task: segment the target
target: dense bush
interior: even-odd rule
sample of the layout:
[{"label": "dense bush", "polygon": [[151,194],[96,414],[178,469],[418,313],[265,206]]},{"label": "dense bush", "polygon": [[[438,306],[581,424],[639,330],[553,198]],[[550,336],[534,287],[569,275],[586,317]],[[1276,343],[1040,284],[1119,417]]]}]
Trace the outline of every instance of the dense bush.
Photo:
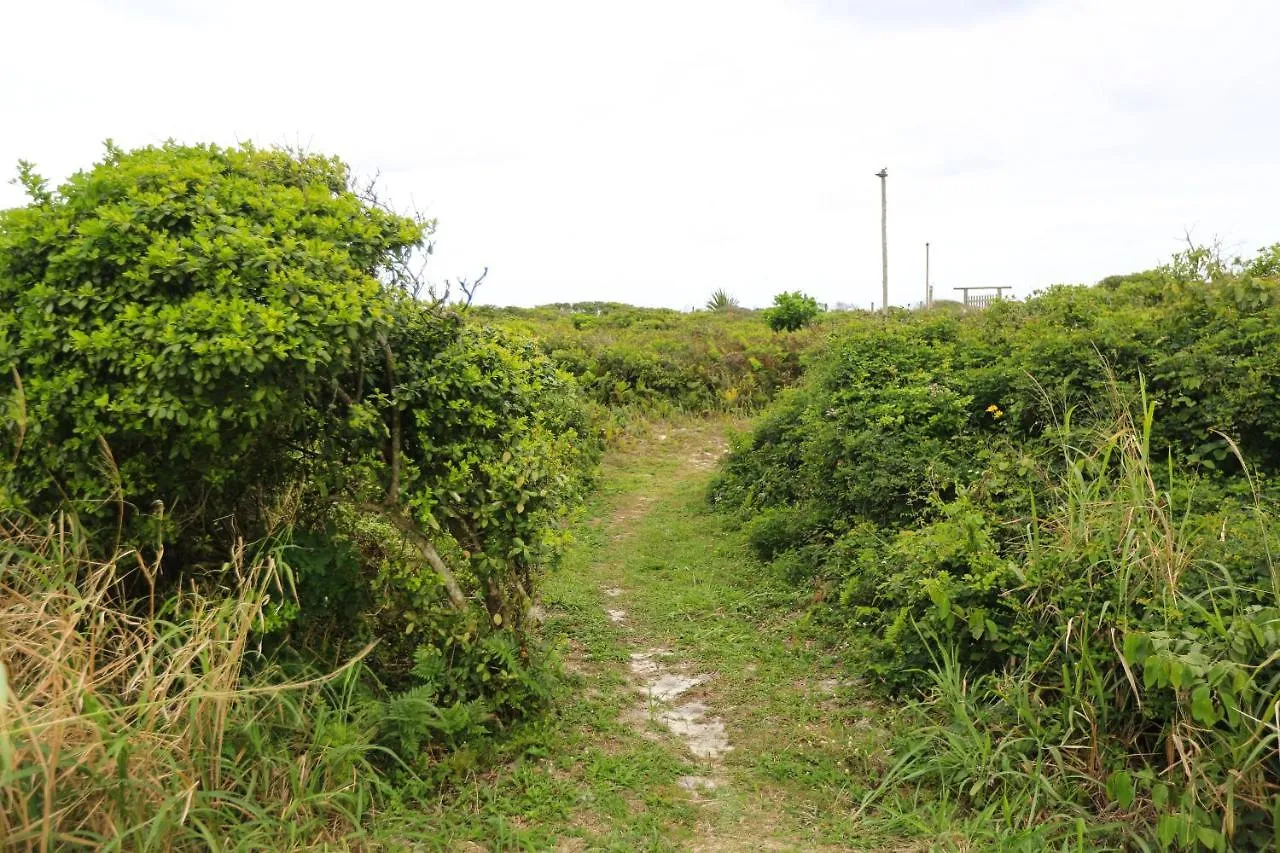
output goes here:
[{"label": "dense bush", "polygon": [[781,293],[775,296],[773,306],[763,312],[764,319],[773,331],[795,331],[809,325],[823,310],[814,298],[806,295],[799,291]]},{"label": "dense bush", "polygon": [[1108,280],[1095,288],[1057,287],[1023,303],[1002,302],[981,313],[900,312],[887,318],[861,316],[818,357],[803,386],[784,395],[731,460],[717,493],[722,502],[753,509],[783,503],[810,504],[826,526],[861,517],[886,526],[916,519],[932,495],[954,496],[958,487],[978,485],[999,491],[1011,479],[991,464],[993,455],[1005,455],[1009,444],[1050,449],[1054,432],[1071,411],[1076,420],[1112,416],[1114,394],[1134,398],[1141,384],[1160,411],[1152,434],[1153,452],[1210,472],[1238,473],[1232,443],[1266,475],[1280,468],[1275,424],[1280,423],[1280,397],[1269,377],[1280,374],[1280,286],[1273,280],[1219,270],[1207,280],[1183,274],[1173,265],[1157,272]]},{"label": "dense bush", "polygon": [[829,323],[793,333],[772,334],[759,323],[759,312],[731,308],[685,314],[669,309],[646,309],[612,303],[555,304],[533,309],[505,308],[477,308],[471,313],[479,322],[493,323],[534,336],[555,363],[573,375],[586,394],[603,406],[691,412],[734,410],[758,406],[801,376],[805,354],[823,342],[829,330],[857,315],[833,316]]},{"label": "dense bush", "polygon": [[[449,702],[488,697],[480,716],[499,711],[507,717],[529,707],[519,691],[507,696],[503,679],[519,679],[530,654],[522,624],[534,598],[539,572],[554,564],[567,538],[567,526],[583,496],[598,450],[572,380],[554,367],[532,342],[430,310],[405,297],[391,303],[387,351],[398,354],[382,376],[368,376],[361,394],[335,404],[339,417],[371,430],[379,452],[360,453],[365,440],[354,430],[354,447],[339,447],[316,463],[303,497],[300,521],[327,534],[305,540],[291,557],[306,567],[311,582],[340,588],[302,617],[299,629],[329,631],[333,620],[350,619],[355,601],[357,614],[344,631],[353,647],[375,636],[384,641],[373,657],[382,676],[402,682],[411,672],[425,673],[422,656],[450,661],[474,689],[440,693]],[[341,556],[349,544],[376,573],[365,572],[354,587],[344,579]],[[423,562],[450,567],[449,574],[423,571]],[[329,499],[330,488],[347,497],[337,503]]]},{"label": "dense bush", "polygon": [[197,585],[208,592],[236,586],[226,555],[271,553],[281,584],[258,626],[262,648],[303,659],[343,657],[376,640],[370,674],[396,693],[382,722],[388,736],[412,751],[432,741],[455,741],[534,708],[544,690],[525,621],[539,572],[554,564],[598,453],[571,378],[521,335],[467,322],[453,307],[408,295],[408,263],[432,225],[388,212],[335,160],[286,152],[169,144],[126,153],[109,145],[106,160],[54,191],[24,166],[31,204],[0,215],[0,385],[9,447],[0,456],[0,512],[39,520],[67,511],[87,530],[86,546],[101,559],[114,559],[120,547],[138,549],[152,569],[123,586],[153,602]]},{"label": "dense bush", "polygon": [[[4,213],[0,229],[0,355],[15,453],[0,471],[0,504],[19,505],[41,515],[67,504],[83,518],[113,526],[122,508],[131,528],[162,500],[170,523],[189,542],[232,516],[252,530],[266,508],[252,501],[294,478],[304,448],[325,425],[322,405],[384,317],[378,273],[423,239],[424,225],[366,204],[347,188],[347,168],[335,160],[276,151],[169,145],[127,153],[109,146],[105,160],[52,193],[28,168],[23,175],[33,203]],[[234,538],[224,530],[220,546]]]},{"label": "dense bush", "polygon": [[1280,579],[1272,562],[1274,477],[1280,467],[1274,427],[1279,421],[1280,282],[1256,275],[1264,260],[1224,264],[1194,249],[1158,271],[1107,280],[1095,288],[1056,287],[1023,303],[1000,303],[981,313],[925,312],[867,319],[838,337],[801,386],[782,395],[751,435],[739,440],[710,496],[743,519],[756,550],[799,580],[815,584],[818,620],[857,638],[861,667],[890,692],[926,691],[949,716],[926,744],[908,739],[898,774],[951,786],[978,807],[1018,801],[1034,813],[1035,791],[1052,791],[1063,812],[1123,809],[1135,831],[1166,844],[1255,847],[1270,836],[1280,775],[1268,758],[1277,734],[1257,721],[1274,716],[1280,680],[1272,643],[1280,628]]}]

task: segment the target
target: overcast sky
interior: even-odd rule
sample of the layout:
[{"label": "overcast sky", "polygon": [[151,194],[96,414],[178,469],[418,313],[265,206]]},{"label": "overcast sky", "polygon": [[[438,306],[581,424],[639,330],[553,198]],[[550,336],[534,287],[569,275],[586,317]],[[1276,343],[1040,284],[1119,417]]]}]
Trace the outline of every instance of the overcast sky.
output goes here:
[{"label": "overcast sky", "polygon": [[[827,302],[880,302],[879,168],[888,166],[891,302],[905,305],[923,297],[924,241],[932,242],[937,297],[960,285],[1011,284],[1016,293],[1150,267],[1177,249],[1185,231],[1243,253],[1280,240],[1280,4],[1270,0],[1068,2],[1064,0],[591,0],[280,2],[269,0],[0,0],[0,168],[13,175],[18,157],[34,160],[44,175],[59,180],[99,159],[106,137],[128,148],[164,140],[298,144],[343,157],[364,174],[380,170],[387,197],[438,218],[434,279],[491,271],[480,301],[526,305],[593,298],[687,308],[723,287],[747,305],[764,305],[781,289],[802,289]],[[22,202],[18,188],[3,183],[0,208]]]}]

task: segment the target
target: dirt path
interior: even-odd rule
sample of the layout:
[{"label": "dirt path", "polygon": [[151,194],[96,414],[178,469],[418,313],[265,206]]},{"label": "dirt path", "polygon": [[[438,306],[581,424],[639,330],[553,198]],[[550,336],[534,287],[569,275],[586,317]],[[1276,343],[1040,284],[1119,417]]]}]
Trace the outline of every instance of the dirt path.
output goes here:
[{"label": "dirt path", "polygon": [[479,849],[638,850],[776,850],[905,849],[900,840],[881,837],[853,818],[859,798],[884,767],[888,739],[874,706],[860,701],[835,661],[807,637],[803,624],[804,594],[762,568],[749,555],[740,532],[731,530],[707,505],[706,488],[727,442],[728,422],[698,422],[663,426],[607,456],[600,493],[563,570],[549,578],[544,588],[548,638],[560,647],[570,679],[556,699],[554,714],[512,761],[475,779],[472,800],[459,802],[452,850],[469,837]]},{"label": "dirt path", "polygon": [[761,569],[748,555],[741,537],[708,509],[705,494],[719,457],[727,450],[727,424],[704,422],[663,428],[609,457],[603,479],[608,497],[591,523],[600,535],[580,574],[559,576],[552,585],[552,596],[568,587],[579,597],[594,597],[626,659],[578,664],[584,681],[611,680],[629,694],[618,718],[636,735],[664,749],[681,767],[671,789],[656,785],[648,791],[692,805],[688,819],[671,825],[654,841],[657,848],[701,850],[808,850],[866,845],[872,839],[848,822],[862,789],[848,761],[853,756],[873,757],[881,746],[867,707],[839,697],[844,675],[801,635],[798,593]]}]

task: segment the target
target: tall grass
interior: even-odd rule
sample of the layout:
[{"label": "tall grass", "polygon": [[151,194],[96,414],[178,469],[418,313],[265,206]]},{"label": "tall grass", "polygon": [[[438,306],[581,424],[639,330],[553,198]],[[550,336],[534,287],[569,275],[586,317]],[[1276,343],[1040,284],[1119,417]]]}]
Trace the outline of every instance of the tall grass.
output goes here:
[{"label": "tall grass", "polygon": [[[917,800],[925,789],[943,803],[959,802],[981,817],[988,837],[1062,849],[1261,849],[1280,842],[1275,826],[1280,804],[1280,606],[1270,540],[1271,516],[1252,487],[1249,512],[1220,516],[1195,493],[1192,479],[1151,457],[1154,407],[1143,398],[1133,410],[1115,400],[1112,420],[1084,430],[1067,423],[1061,428],[1061,462],[1039,511],[1026,521],[1016,558],[1021,585],[1005,593],[1016,598],[1028,646],[1015,652],[1002,672],[976,674],[963,670],[955,638],[932,636],[933,665],[917,708],[920,725],[899,744],[897,761],[861,807]],[[1214,556],[1233,535],[1257,555],[1257,572],[1236,578]]]},{"label": "tall grass", "polygon": [[[0,522],[0,847],[19,850],[156,850],[165,849],[266,850],[359,846],[373,799],[385,782],[374,765],[376,710],[357,698],[358,662],[323,677],[290,680],[257,653],[254,634],[276,582],[270,559],[247,561],[240,554],[229,564],[230,587],[215,594],[188,588],[167,592],[160,604],[144,593],[155,564],[133,551],[104,562],[88,559],[76,526],[62,517],[44,530],[11,520]],[[126,588],[144,590],[140,600],[125,596]]]}]

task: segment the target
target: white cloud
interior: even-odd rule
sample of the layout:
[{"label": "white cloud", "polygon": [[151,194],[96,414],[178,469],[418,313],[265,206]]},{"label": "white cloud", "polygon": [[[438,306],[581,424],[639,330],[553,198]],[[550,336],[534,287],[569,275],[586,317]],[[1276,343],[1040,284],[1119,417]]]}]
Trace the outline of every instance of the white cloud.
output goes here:
[{"label": "white cloud", "polygon": [[[827,301],[879,301],[879,167],[890,167],[891,285],[894,302],[915,301],[922,290],[924,240],[933,242],[938,295],[959,284],[1011,283],[1020,294],[1057,281],[1084,281],[1153,264],[1173,250],[1184,228],[1249,249],[1280,239],[1277,97],[1280,61],[1271,44],[1280,10],[1266,0],[1224,0],[1210,8],[1188,2],[868,2],[753,0],[609,2],[201,2],[59,0],[37,4],[9,3],[0,13],[0,169],[25,156],[55,179],[95,161],[107,136],[128,147],[164,140],[303,144],[345,157],[365,173],[380,169],[387,194],[441,219],[433,274],[440,278],[492,269],[482,299],[519,304],[600,298],[686,307],[724,286],[748,304],[765,304],[778,289],[802,288]],[[21,202],[15,187],[2,186],[0,206]]]}]

